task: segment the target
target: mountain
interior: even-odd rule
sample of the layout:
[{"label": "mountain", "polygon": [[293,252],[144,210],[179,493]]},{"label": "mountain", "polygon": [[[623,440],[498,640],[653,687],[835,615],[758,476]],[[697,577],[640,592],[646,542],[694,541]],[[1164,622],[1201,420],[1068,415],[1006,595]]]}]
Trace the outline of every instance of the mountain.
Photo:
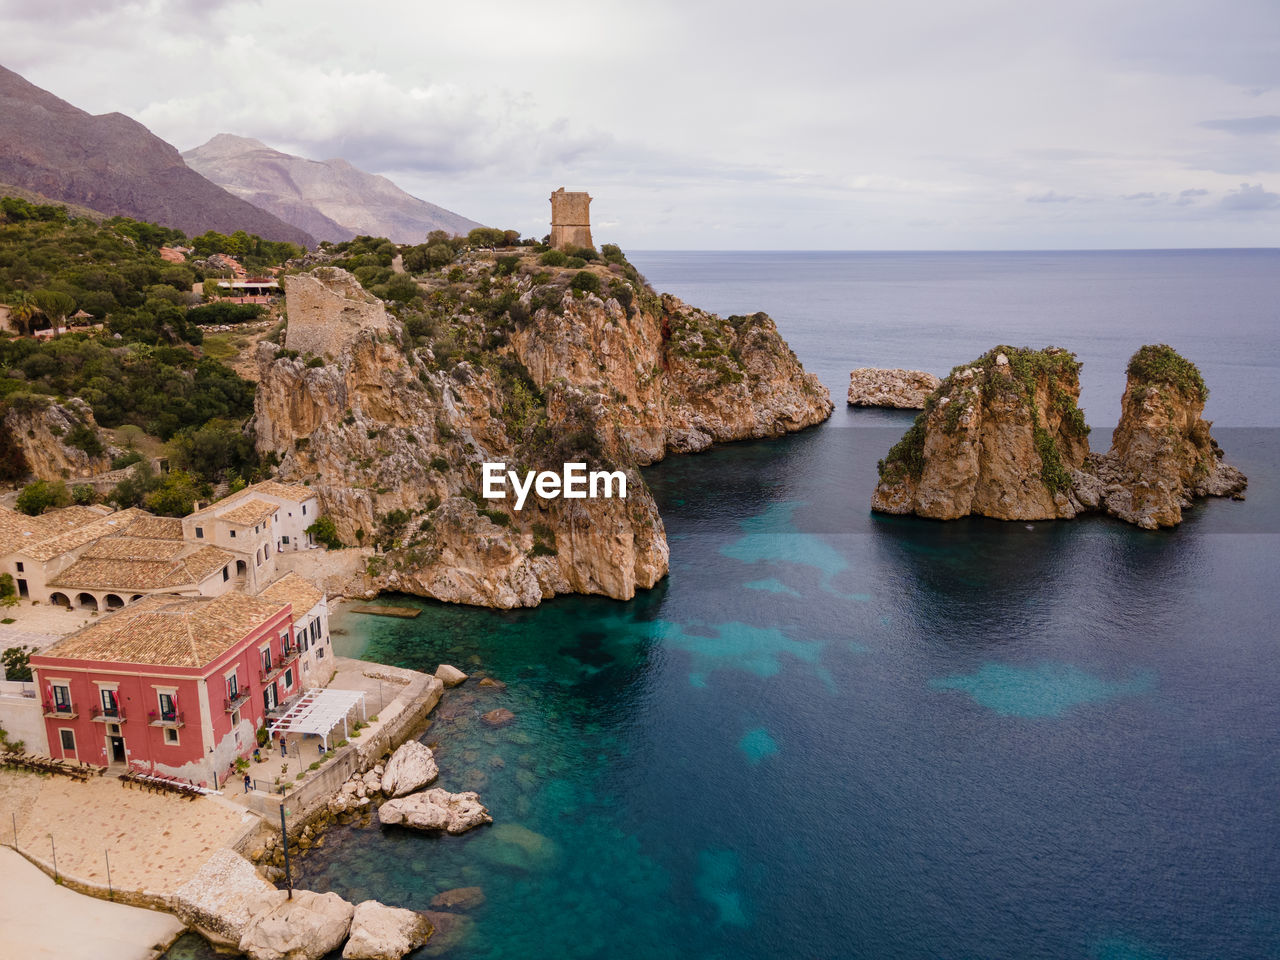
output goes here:
[{"label": "mountain", "polygon": [[38,193],[53,200],[82,205],[109,215],[123,215],[180,229],[192,237],[211,229],[228,234],[241,229],[269,240],[288,241],[314,247],[317,241],[307,232],[235,196],[188,167],[175,147],[155,136],[141,124],[117,112],[95,116],[77,108],[0,65],[0,180]]},{"label": "mountain", "polygon": [[385,177],[364,172],[342,159],[315,161],[277,151],[256,140],[221,133],[203,145],[182,153],[188,165],[227,190],[324,240],[343,241],[358,235],[385,236],[397,243],[421,243],[427,233],[437,229],[464,235],[481,224],[406,193]]}]

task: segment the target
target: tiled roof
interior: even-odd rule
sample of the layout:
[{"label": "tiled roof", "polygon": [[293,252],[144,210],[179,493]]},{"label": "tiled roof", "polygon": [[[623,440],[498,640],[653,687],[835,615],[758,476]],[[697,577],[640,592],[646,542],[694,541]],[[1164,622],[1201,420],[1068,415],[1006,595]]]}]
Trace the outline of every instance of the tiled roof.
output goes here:
[{"label": "tiled roof", "polygon": [[80,554],[80,559],[92,558],[134,560],[168,560],[178,556],[188,547],[182,540],[153,539],[127,535],[115,537],[105,537],[90,545]]},{"label": "tiled roof", "polygon": [[139,516],[147,516],[144,512],[135,508],[124,510],[103,516],[99,515],[91,522],[82,524],[56,536],[50,537],[28,548],[23,548],[21,553],[37,561],[46,561],[102,537],[122,533],[127,526]]},{"label": "tiled roof", "polygon": [[91,552],[104,548],[110,554],[118,541],[134,541],[122,549],[139,552],[134,543],[159,543],[167,545],[168,541],[141,541],[136,538],[112,538],[96,544],[77,560],[48,582],[50,588],[115,590],[122,592],[178,589],[194,587],[233,560],[233,555],[212,546],[203,546],[186,556],[167,559],[152,559],[122,556],[89,556]]},{"label": "tiled roof", "polygon": [[95,523],[104,517],[101,511],[84,507],[74,506],[32,517],[5,507],[0,507],[0,556],[21,550],[25,553],[47,540],[73,531],[81,527]]},{"label": "tiled roof", "polygon": [[178,518],[162,517],[141,514],[124,531],[127,536],[156,539],[173,540],[183,540],[182,520]]},{"label": "tiled roof", "polygon": [[34,656],[38,668],[40,658],[47,657],[184,667],[201,667],[212,662],[268,619],[285,608],[284,604],[232,591],[215,598],[147,597],[61,640]]},{"label": "tiled roof", "polygon": [[301,502],[317,497],[317,493],[304,485],[296,484],[288,484],[272,480],[267,480],[247,487],[246,491],[254,491],[261,494],[297,502]]},{"label": "tiled roof", "polygon": [[313,583],[294,572],[289,572],[258,593],[263,598],[291,603],[295,620],[304,616],[316,605],[324,599],[324,593]]},{"label": "tiled roof", "polygon": [[270,517],[279,509],[277,505],[260,499],[254,498],[231,509],[217,512],[217,518],[239,525],[250,525],[255,524]]}]

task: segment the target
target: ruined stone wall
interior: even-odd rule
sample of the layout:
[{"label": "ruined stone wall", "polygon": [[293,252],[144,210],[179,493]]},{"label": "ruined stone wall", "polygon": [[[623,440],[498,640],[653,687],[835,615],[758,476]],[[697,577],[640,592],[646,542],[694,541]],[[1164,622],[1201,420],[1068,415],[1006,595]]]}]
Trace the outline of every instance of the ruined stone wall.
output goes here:
[{"label": "ruined stone wall", "polygon": [[589,205],[592,198],[585,192],[566,192],[563,187],[551,194],[552,214],[551,247],[558,249],[574,246],[594,248],[590,230]]},{"label": "ruined stone wall", "polygon": [[318,267],[310,273],[285,277],[286,309],[288,318],[285,347],[303,354],[334,358],[340,354],[343,347],[362,329],[389,330],[389,319],[383,303],[364,289],[356,278],[347,271],[333,267]]}]

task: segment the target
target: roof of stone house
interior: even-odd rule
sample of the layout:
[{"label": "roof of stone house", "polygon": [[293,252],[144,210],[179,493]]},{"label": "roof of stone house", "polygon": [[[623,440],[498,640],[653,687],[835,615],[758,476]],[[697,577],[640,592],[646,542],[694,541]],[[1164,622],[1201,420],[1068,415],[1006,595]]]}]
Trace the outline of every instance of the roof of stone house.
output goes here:
[{"label": "roof of stone house", "polygon": [[285,608],[285,604],[231,591],[215,598],[160,596],[146,597],[59,641],[34,656],[47,657],[184,667],[201,667],[209,664],[246,637],[265,621]]},{"label": "roof of stone house", "polygon": [[256,524],[272,516],[279,509],[278,505],[260,499],[254,498],[231,509],[217,512],[217,517],[228,522],[240,525],[249,525]]},{"label": "roof of stone house", "polygon": [[[48,587],[67,589],[93,589],[126,592],[150,590],[173,590],[195,587],[234,559],[232,554],[211,546],[203,546],[185,556],[174,558],[154,558],[87,555],[102,546],[109,553],[116,549],[113,538],[97,544],[48,582]],[[124,549],[135,550],[137,545],[131,544]],[[150,541],[166,545],[167,541]],[[136,540],[136,538],[118,538],[124,540]]]},{"label": "roof of stone house", "polygon": [[265,495],[272,496],[297,502],[301,502],[317,497],[316,492],[301,484],[288,484],[273,480],[265,480],[247,487],[244,492],[253,491]]},{"label": "roof of stone house", "polygon": [[125,528],[124,534],[131,537],[182,541],[183,537],[182,520],[178,518],[162,517],[142,514]]},{"label": "roof of stone house", "polygon": [[44,541],[100,520],[103,516],[102,511],[80,506],[72,506],[33,517],[5,507],[0,507],[0,556],[20,550],[25,551]]},{"label": "roof of stone house", "polygon": [[182,540],[155,539],[128,535],[101,538],[96,542],[89,545],[80,555],[79,559],[165,560],[173,559],[183,553],[188,547]]},{"label": "roof of stone house", "polygon": [[104,515],[95,512],[91,519],[79,516],[69,520],[64,530],[30,545],[19,548],[22,554],[34,560],[43,562],[103,537],[119,534],[139,516],[147,515],[136,507]]},{"label": "roof of stone house", "polygon": [[296,573],[291,571],[262,590],[258,595],[263,598],[291,603],[295,620],[305,616],[310,610],[324,599],[325,595],[315,584]]}]

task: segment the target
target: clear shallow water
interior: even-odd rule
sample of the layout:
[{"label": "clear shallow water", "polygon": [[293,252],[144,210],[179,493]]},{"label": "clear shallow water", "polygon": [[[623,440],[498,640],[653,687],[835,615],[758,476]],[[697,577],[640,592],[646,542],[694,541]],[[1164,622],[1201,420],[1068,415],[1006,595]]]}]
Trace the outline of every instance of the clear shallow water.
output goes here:
[{"label": "clear shallow water", "polygon": [[[454,839],[371,827],[337,829],[304,863],[304,885],[419,908],[448,887],[483,885],[488,897],[461,955],[478,958],[1097,958],[1280,958],[1280,680],[1276,642],[1277,476],[1275,315],[1280,299],[1280,255],[1182,254],[1081,255],[635,255],[653,284],[723,313],[769,309],[800,356],[841,398],[851,366],[899,364],[943,371],[1001,341],[1066,344],[1086,360],[1086,394],[1118,410],[1124,360],[1141,342],[1168,340],[1202,365],[1225,449],[1252,478],[1249,501],[1201,505],[1179,530],[1152,535],[1103,519],[1024,525],[972,519],[946,524],[868,514],[876,461],[908,425],[910,415],[844,409],[822,427],[772,443],[737,444],[647,470],[672,542],[671,577],[629,603],[564,597],[533,611],[496,612],[425,603],[417,621],[340,615],[346,653],[427,670],[444,661],[506,681],[505,692],[465,686],[448,694],[424,740],[437,746],[443,787],[480,790],[497,824]],[[477,716],[500,705],[516,712],[512,726],[492,731]]]}]

